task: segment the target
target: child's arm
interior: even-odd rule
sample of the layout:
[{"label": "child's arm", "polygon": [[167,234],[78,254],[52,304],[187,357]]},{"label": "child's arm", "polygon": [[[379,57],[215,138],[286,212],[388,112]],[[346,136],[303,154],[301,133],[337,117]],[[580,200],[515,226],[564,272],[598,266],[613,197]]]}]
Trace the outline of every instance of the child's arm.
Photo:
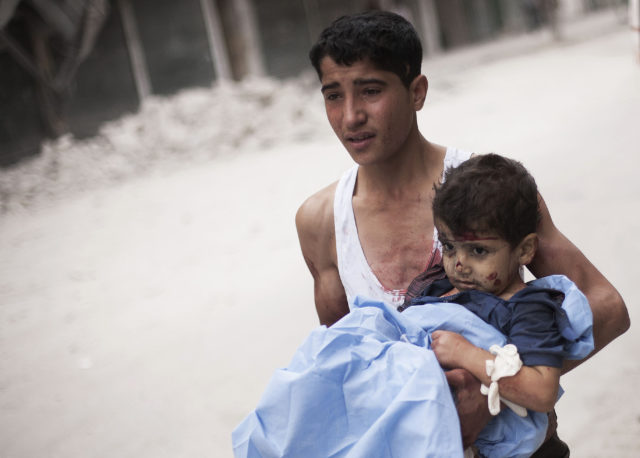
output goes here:
[{"label": "child's arm", "polygon": [[[498,383],[500,395],[506,399],[531,410],[541,412],[547,412],[553,409],[558,394],[560,373],[560,368],[545,366],[523,366],[515,376],[501,378]],[[442,367],[447,369],[460,368],[468,370],[484,384],[490,386],[491,379],[486,372],[486,360],[492,360],[496,357],[489,352],[472,344],[462,336],[454,332],[438,330],[431,334],[431,347]]]}]

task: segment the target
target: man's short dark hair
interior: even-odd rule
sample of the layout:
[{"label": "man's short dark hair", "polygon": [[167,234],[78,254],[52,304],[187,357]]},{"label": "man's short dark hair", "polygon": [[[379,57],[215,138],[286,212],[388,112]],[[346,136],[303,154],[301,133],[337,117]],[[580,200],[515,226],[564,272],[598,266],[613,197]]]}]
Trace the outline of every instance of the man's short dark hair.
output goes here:
[{"label": "man's short dark hair", "polygon": [[494,154],[474,156],[457,167],[446,170],[444,183],[436,187],[433,208],[434,219],[442,221],[456,236],[472,232],[487,232],[496,234],[510,243],[513,248],[527,235],[535,232],[540,217],[537,186],[534,179],[522,164],[517,161]]},{"label": "man's short dark hair", "polygon": [[322,78],[320,64],[323,58],[328,56],[338,64],[348,66],[356,62],[368,59],[379,69],[396,73],[407,88],[421,71],[422,55],[422,47],[418,36],[413,26],[401,16],[387,11],[370,11],[363,13],[340,17],[322,32],[318,40],[310,50],[309,57],[320,78]]}]

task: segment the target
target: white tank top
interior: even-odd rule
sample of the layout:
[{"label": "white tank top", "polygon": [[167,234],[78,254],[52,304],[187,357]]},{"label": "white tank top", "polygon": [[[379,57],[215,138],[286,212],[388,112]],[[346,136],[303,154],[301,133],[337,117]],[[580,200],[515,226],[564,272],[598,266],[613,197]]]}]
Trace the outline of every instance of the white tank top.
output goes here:
[{"label": "white tank top", "polygon": [[[353,301],[357,295],[374,300],[382,301],[395,307],[403,303],[406,289],[398,290],[391,290],[384,287],[369,266],[359,240],[352,203],[352,199],[356,181],[358,168],[357,164],[344,173],[337,185],[334,201],[334,215],[337,261],[340,278],[345,290],[350,310],[352,307]],[[444,163],[444,170],[458,165],[470,157],[471,153],[452,148],[447,148]],[[427,264],[436,253],[440,254],[441,248],[437,238],[437,232],[434,227],[433,241],[430,248],[431,252]]]}]

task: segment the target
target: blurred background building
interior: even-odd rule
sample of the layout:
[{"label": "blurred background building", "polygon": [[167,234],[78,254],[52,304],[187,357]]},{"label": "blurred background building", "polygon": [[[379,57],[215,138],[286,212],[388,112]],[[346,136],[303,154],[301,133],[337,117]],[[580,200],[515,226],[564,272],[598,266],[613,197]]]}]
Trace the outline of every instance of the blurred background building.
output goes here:
[{"label": "blurred background building", "polygon": [[145,98],[154,95],[169,95],[185,88],[211,85],[216,82],[239,80],[250,76],[293,77],[310,68],[306,55],[312,43],[322,29],[338,16],[370,9],[388,9],[403,15],[413,23],[423,39],[426,57],[463,46],[547,27],[554,38],[561,39],[559,22],[568,21],[602,8],[627,3],[623,0],[377,0],[157,0],[0,0],[0,166],[7,166],[38,153],[41,140],[70,133],[79,138],[95,135],[101,123],[137,109]]}]

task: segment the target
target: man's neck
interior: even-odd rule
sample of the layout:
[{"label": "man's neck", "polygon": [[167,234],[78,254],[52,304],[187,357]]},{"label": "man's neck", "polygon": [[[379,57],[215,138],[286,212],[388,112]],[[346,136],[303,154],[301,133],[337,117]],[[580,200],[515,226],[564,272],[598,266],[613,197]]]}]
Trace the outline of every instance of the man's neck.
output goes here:
[{"label": "man's neck", "polygon": [[444,157],[446,153],[445,147],[431,143],[420,135],[414,145],[409,145],[404,154],[397,155],[384,162],[360,166],[359,169],[355,193],[364,196],[396,200],[402,200],[407,192],[416,196],[416,190],[426,185],[429,190],[442,174]]}]

